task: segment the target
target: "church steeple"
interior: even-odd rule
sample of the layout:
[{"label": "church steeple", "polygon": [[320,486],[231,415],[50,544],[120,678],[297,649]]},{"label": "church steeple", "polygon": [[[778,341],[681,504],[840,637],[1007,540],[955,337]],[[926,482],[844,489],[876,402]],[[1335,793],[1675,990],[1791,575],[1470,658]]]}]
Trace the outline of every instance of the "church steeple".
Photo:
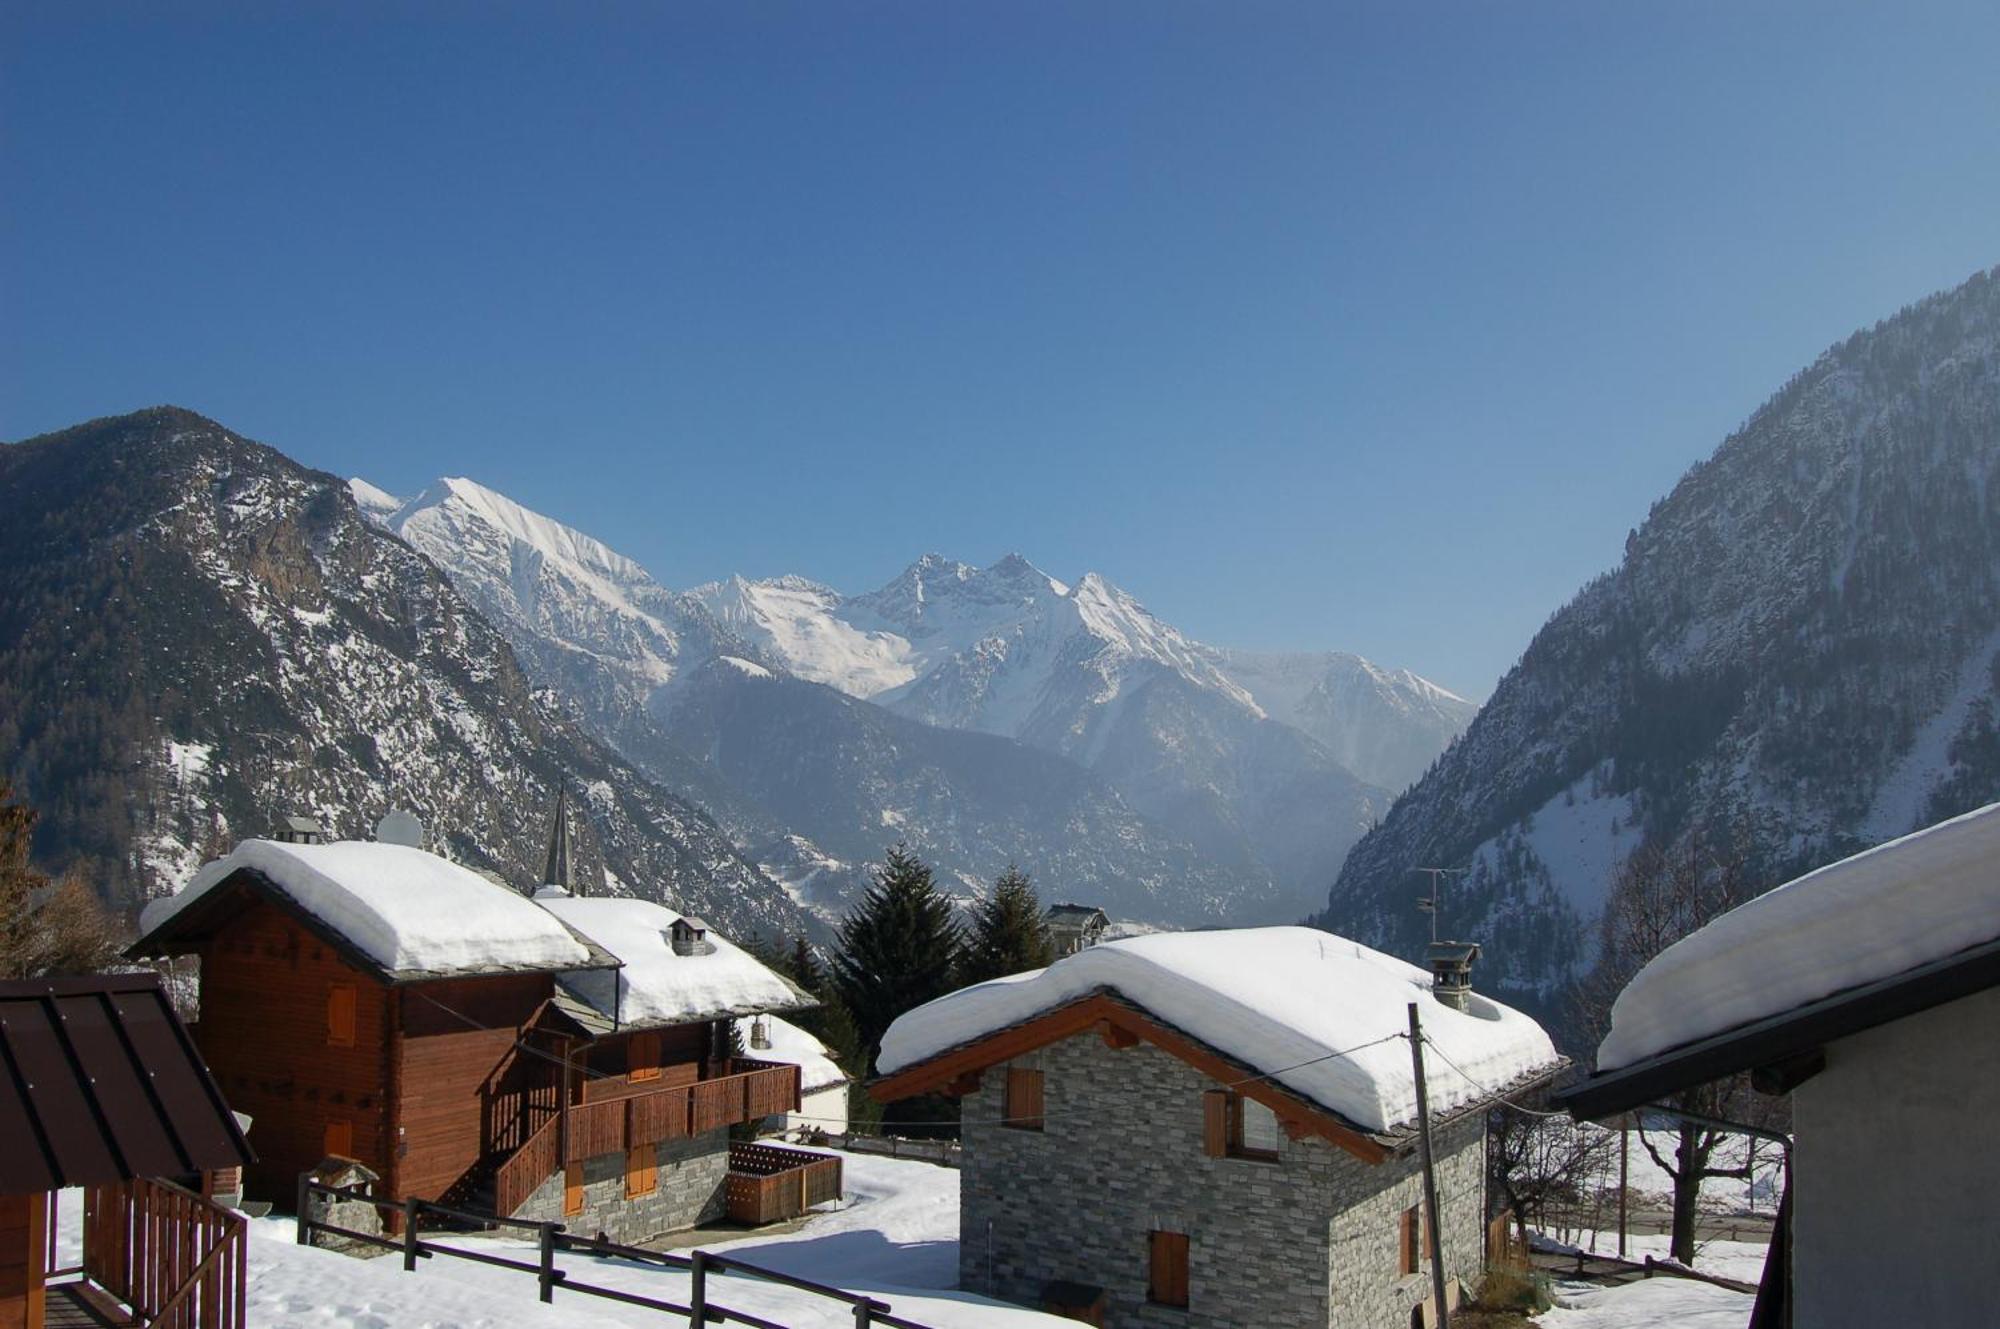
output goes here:
[{"label": "church steeple", "polygon": [[575,894],[573,861],[566,801],[566,780],[558,783],[557,799],[542,881],[543,885],[555,886],[570,894]]}]

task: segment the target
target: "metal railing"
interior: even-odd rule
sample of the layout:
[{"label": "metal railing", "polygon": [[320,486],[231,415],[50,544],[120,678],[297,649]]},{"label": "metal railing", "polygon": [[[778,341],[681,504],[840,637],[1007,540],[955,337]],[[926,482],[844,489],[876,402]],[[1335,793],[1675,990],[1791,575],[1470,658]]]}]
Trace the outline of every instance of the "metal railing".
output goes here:
[{"label": "metal railing", "polygon": [[[536,1276],[541,1302],[552,1303],[556,1289],[659,1311],[686,1320],[691,1328],[711,1324],[741,1324],[756,1329],[790,1329],[785,1325],[723,1304],[709,1295],[711,1275],[737,1275],[784,1286],[849,1306],[856,1329],[932,1329],[924,1324],[894,1315],[888,1302],[793,1276],[740,1259],[699,1250],[683,1255],[569,1235],[561,1223],[512,1219],[474,1213],[416,1199],[395,1202],[377,1198],[360,1189],[330,1187],[301,1174],[297,1194],[299,1245],[310,1244],[313,1233],[325,1233],[401,1254],[405,1272],[414,1272],[420,1260],[436,1258],[461,1259]],[[684,1304],[582,1281],[555,1263],[561,1253],[625,1260],[690,1275],[689,1301]],[[426,1217],[533,1233],[538,1258],[531,1262],[423,1239],[419,1228]],[[360,1201],[401,1215],[401,1232],[395,1236],[367,1233],[307,1217],[315,1195],[335,1201]]]}]

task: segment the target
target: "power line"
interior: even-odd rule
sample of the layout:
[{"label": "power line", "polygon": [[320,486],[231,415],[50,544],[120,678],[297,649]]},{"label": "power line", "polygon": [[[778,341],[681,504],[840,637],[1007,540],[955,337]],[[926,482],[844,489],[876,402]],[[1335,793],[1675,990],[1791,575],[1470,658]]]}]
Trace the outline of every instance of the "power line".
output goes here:
[{"label": "power line", "polygon": [[1527,1115],[1544,1118],[1569,1118],[1569,1113],[1560,1111],[1544,1111],[1528,1108],[1512,1101],[1475,1078],[1458,1065],[1427,1033],[1423,1039],[1424,1044],[1438,1055],[1465,1080],[1497,1103]]}]

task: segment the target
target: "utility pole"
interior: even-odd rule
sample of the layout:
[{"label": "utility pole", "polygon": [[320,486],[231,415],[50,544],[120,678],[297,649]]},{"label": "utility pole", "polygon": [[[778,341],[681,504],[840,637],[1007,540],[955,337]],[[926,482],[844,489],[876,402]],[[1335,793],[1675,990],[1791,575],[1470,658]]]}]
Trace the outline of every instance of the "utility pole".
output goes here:
[{"label": "utility pole", "polygon": [[1628,1113],[1620,1122],[1620,1163],[1618,1209],[1618,1255],[1622,1260],[1627,1254],[1629,1155],[1629,1133],[1630,1117]]},{"label": "utility pole", "polygon": [[1423,1055],[1423,1038],[1418,1005],[1413,1002],[1408,1005],[1409,1035],[1411,1042],[1420,1143],[1426,1223],[1429,1239],[1432,1287],[1435,1311],[1435,1329],[1449,1329],[1445,1276],[1442,1255],[1439,1207],[1434,1166]]}]

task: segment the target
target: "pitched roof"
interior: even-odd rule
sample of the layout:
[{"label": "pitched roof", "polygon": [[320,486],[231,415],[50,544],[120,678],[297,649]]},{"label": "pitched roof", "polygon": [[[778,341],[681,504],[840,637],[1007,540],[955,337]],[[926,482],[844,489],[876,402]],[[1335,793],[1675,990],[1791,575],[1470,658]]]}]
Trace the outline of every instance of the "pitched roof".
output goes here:
[{"label": "pitched roof", "polygon": [[1642,968],[1614,1002],[1611,1028],[1599,1049],[1597,1074],[1561,1095],[1582,1116],[1619,1111],[1676,1088],[1797,1057],[1830,1041],[2000,983],[2000,805],[1996,803],[1806,874],[1723,915],[1668,948]]},{"label": "pitched roof", "polygon": [[1103,993],[1152,1017],[1152,1027],[1182,1034],[1362,1132],[1391,1135],[1415,1116],[1414,1077],[1407,1035],[1409,1004],[1417,1003],[1429,1045],[1426,1066],[1430,1102],[1439,1115],[1479,1102],[1563,1064],[1548,1037],[1530,1017],[1475,994],[1469,1013],[1456,1010],[1433,997],[1429,972],[1315,928],[1278,927],[1148,935],[1100,944],[1040,970],[964,988],[903,1015],[884,1037],[877,1065],[893,1089],[926,1078],[913,1072],[989,1044],[996,1036]]},{"label": "pitched roof", "polygon": [[254,1156],[189,1037],[167,1003],[156,974],[144,973],[0,982],[0,1141],[0,1194],[19,1194],[140,1177],[169,1176],[248,1163]]},{"label": "pitched roof", "polygon": [[659,1026],[810,1007],[818,1002],[719,934],[708,931],[701,954],[676,954],[668,933],[683,916],[661,905],[636,898],[576,897],[544,888],[533,902],[614,956],[620,962],[617,970],[565,974],[561,986],[622,1027]]},{"label": "pitched roof", "polygon": [[178,894],[149,903],[142,916],[142,935],[128,952],[141,957],[184,952],[227,916],[228,887],[235,884],[268,896],[300,917],[350,957],[390,982],[487,973],[568,971],[612,963],[533,901],[460,865],[420,849],[366,840],[305,845],[248,839],[227,856],[204,866]]}]

